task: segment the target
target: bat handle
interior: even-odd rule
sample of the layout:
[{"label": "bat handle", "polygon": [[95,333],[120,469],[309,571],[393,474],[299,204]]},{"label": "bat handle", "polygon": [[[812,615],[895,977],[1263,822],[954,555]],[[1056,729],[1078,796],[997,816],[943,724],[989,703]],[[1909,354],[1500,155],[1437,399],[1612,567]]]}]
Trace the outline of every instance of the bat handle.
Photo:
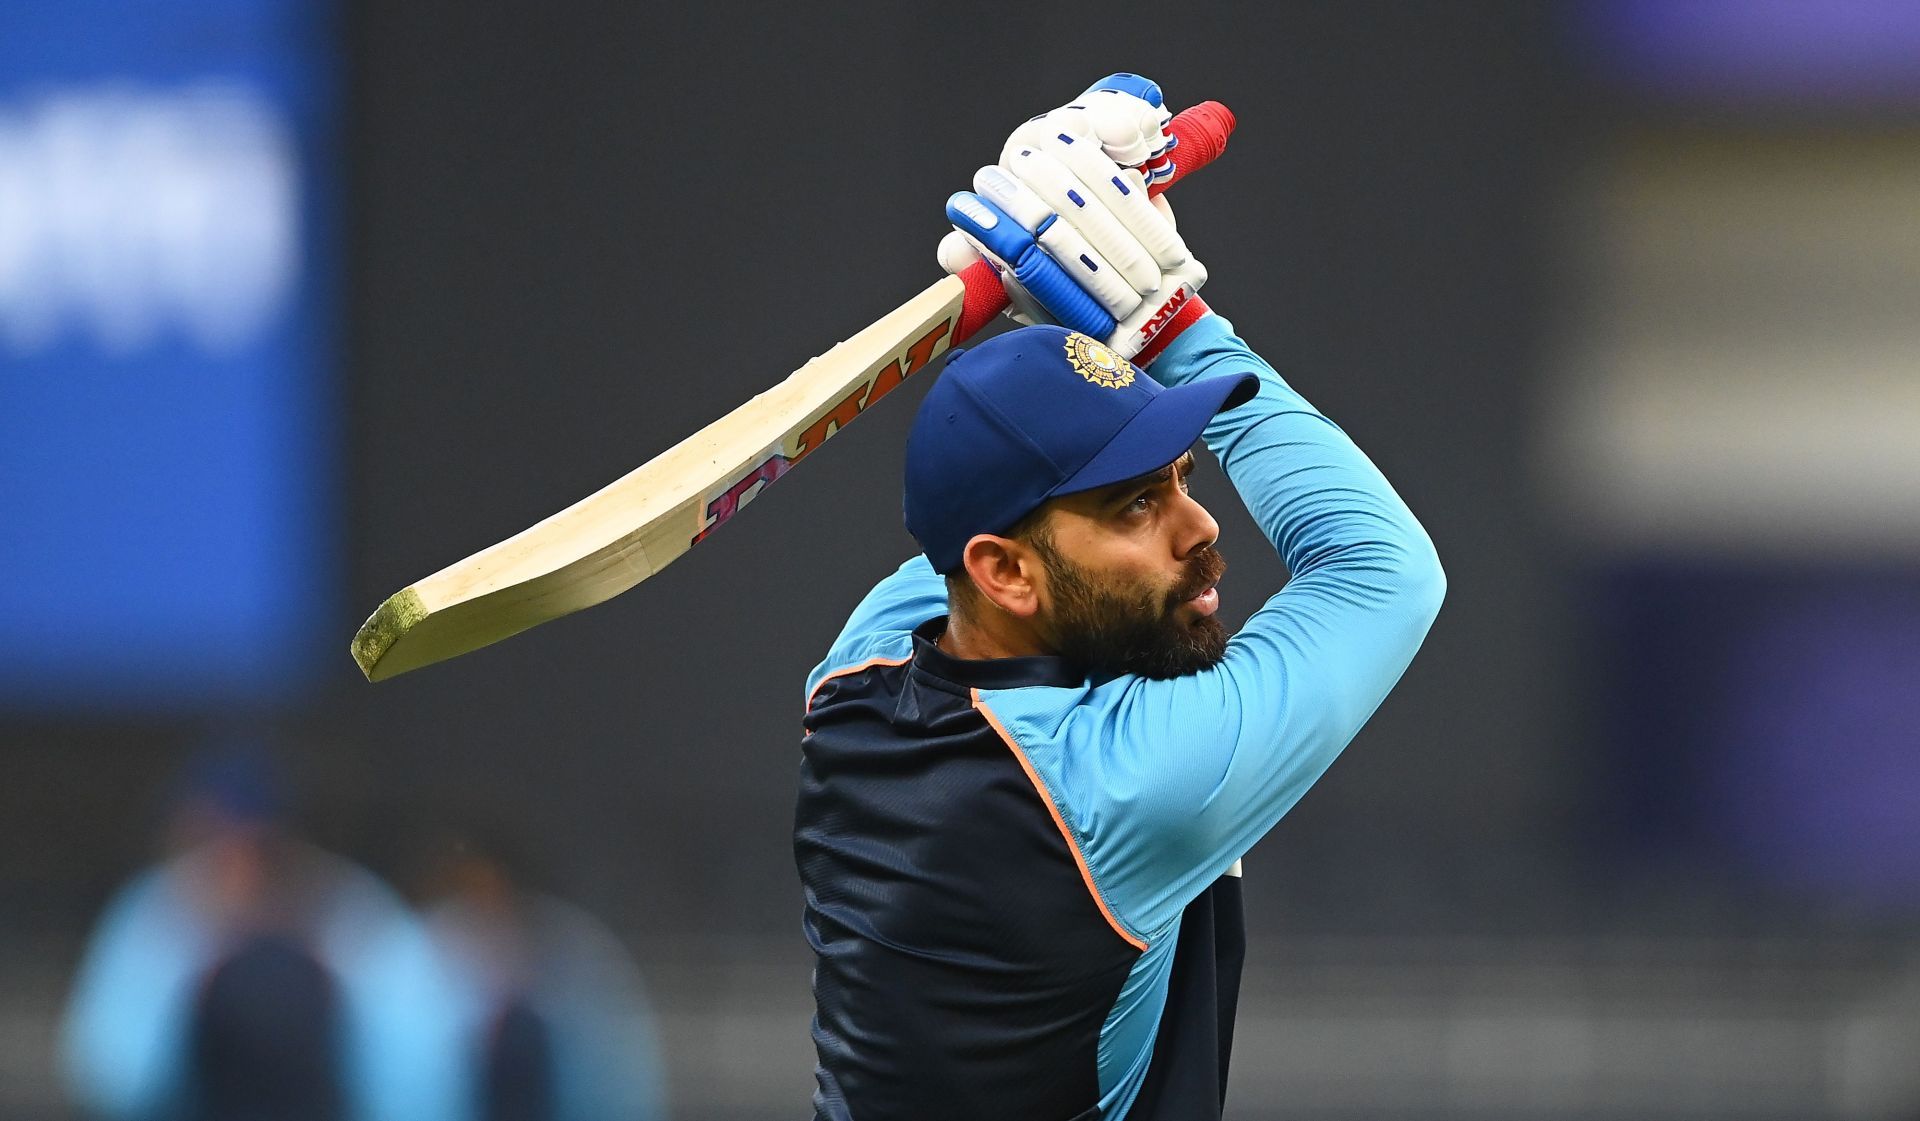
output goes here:
[{"label": "bat handle", "polygon": [[[1189,174],[1206,166],[1221,154],[1237,122],[1231,110],[1219,101],[1207,101],[1191,106],[1175,116],[1168,129],[1178,140],[1174,153],[1175,170],[1171,176],[1148,187],[1149,195],[1157,195]],[[959,273],[966,290],[962,313],[952,333],[952,341],[956,345],[975,334],[1008,306],[1008,300],[998,275],[990,264],[982,259]]]}]

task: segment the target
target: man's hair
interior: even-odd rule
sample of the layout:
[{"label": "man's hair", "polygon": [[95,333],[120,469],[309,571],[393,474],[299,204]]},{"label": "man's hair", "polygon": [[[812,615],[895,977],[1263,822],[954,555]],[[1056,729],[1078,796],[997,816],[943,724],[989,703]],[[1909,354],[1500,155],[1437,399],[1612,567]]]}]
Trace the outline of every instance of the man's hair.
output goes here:
[{"label": "man's hair", "polygon": [[[1051,555],[1053,542],[1049,518],[1050,504],[1043,503],[1002,532],[995,535],[1016,540],[1034,547],[1044,555]],[[963,566],[945,577],[950,614],[970,618],[984,598]]]}]

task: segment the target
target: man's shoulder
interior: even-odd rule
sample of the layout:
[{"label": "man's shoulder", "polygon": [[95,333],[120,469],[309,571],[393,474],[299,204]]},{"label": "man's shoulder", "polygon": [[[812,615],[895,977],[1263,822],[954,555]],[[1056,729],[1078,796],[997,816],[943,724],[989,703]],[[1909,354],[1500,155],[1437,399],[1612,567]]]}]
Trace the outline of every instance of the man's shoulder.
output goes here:
[{"label": "man's shoulder", "polygon": [[876,666],[904,664],[912,659],[914,634],[910,631],[888,631],[842,637],[808,676],[806,683],[806,708],[811,709],[822,688],[830,681],[855,674]]}]

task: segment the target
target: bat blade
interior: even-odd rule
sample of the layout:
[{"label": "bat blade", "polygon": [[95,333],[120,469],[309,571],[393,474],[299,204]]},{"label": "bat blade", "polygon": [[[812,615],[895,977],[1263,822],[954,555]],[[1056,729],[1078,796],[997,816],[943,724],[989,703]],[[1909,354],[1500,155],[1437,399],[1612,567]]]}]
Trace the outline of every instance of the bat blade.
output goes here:
[{"label": "bat blade", "polygon": [[510,538],[430,575],[388,598],[359,629],[350,647],[367,680],[378,681],[468,652],[614,597],[651,577],[737,513],[769,485],[885,394],[951,348],[967,292],[961,279],[948,276],[769,389],[598,492]]}]

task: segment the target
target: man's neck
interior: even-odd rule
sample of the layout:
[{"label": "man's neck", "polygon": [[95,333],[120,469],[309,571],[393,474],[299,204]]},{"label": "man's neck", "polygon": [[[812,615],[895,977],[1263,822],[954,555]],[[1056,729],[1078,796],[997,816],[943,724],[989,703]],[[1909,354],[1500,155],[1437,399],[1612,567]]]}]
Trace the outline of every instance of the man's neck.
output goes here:
[{"label": "man's neck", "polygon": [[974,619],[955,611],[949,617],[946,628],[936,642],[944,653],[959,659],[980,660],[1051,654],[1051,650],[1046,647],[1027,629],[1009,617],[1002,616],[989,620]]}]

